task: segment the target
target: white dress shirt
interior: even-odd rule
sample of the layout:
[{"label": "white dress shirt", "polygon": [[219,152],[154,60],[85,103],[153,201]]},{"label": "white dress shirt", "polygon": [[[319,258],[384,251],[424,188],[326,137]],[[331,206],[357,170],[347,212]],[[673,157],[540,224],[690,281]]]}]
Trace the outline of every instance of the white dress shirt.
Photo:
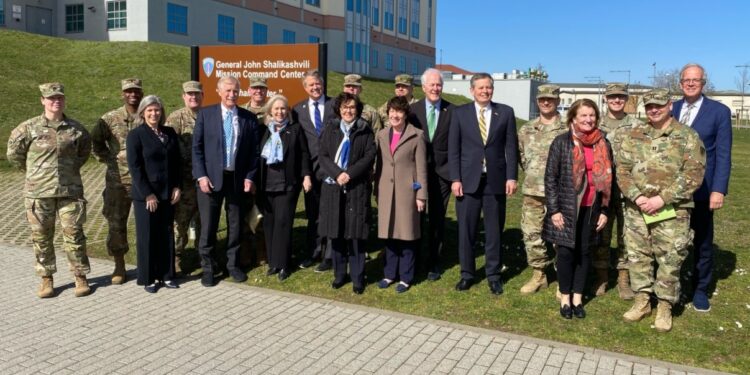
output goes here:
[{"label": "white dress shirt", "polygon": [[[702,104],[703,100],[703,95],[701,95],[698,100],[691,104],[694,106],[691,111],[688,120],[683,124],[691,127],[695,119]],[[679,118],[676,120],[680,121],[683,117],[687,111],[690,104],[685,100],[682,105]]]}]

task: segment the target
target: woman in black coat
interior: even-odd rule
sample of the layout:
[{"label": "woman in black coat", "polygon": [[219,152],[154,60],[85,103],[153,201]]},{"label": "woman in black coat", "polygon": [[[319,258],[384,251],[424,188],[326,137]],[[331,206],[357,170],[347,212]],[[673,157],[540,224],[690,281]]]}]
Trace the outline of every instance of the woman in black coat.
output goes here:
[{"label": "woman in black coat", "polygon": [[349,93],[341,93],[334,101],[334,112],[339,117],[326,123],[320,138],[319,162],[320,166],[320,178],[323,182],[321,189],[319,232],[320,236],[329,238],[331,246],[335,279],[332,284],[333,289],[341,288],[347,281],[347,262],[350,269],[354,293],[361,294],[364,290],[365,245],[370,229],[370,198],[372,191],[370,179],[376,154],[374,135],[368,123],[360,118],[363,106],[358,97]]},{"label": "woman in black coat", "polygon": [[567,114],[567,121],[570,131],[555,138],[551,145],[545,173],[546,214],[542,235],[543,239],[556,245],[558,279],[561,296],[560,313],[563,318],[570,319],[574,316],[581,318],[585,318],[585,311],[582,304],[582,295],[590,263],[590,249],[598,244],[598,235],[607,223],[606,209],[609,203],[612,181],[612,153],[604,135],[598,128],[599,112],[595,103],[588,99],[582,99],[573,103]]},{"label": "woman in black coat", "polygon": [[291,273],[292,232],[297,200],[301,187],[307,192],[312,187],[311,178],[310,158],[306,140],[302,129],[298,123],[293,123],[287,99],[283,96],[277,95],[270,99],[264,108],[264,121],[266,125],[260,140],[261,152],[258,189],[259,207],[264,216],[263,225],[269,269],[267,273],[269,276],[277,273],[280,281],[287,279]]},{"label": "woman in black coat", "polygon": [[128,134],[126,147],[128,164],[132,180],[131,196],[133,201],[136,225],[137,269],[137,285],[145,285],[146,292],[155,293],[162,284],[168,288],[179,288],[174,281],[174,235],[173,231],[174,205],[180,200],[181,167],[182,161],[179,150],[177,135],[173,128],[164,126],[166,117],[161,99],[153,94],[142,99],[137,111],[136,127]]}]

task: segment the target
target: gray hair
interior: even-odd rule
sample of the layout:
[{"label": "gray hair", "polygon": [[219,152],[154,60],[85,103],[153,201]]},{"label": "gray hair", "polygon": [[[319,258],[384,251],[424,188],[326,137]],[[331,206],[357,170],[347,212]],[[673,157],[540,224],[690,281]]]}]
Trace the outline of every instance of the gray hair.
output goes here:
[{"label": "gray hair", "polygon": [[438,69],[432,68],[427,68],[423,73],[420,78],[420,81],[423,86],[425,81],[426,81],[426,77],[431,74],[436,74],[439,78],[441,86],[443,84],[443,80],[442,73]]},{"label": "gray hair", "polygon": [[320,81],[321,85],[325,84],[324,80],[322,76],[318,70],[309,70],[304,73],[302,79],[303,88],[305,85],[306,78],[310,77],[314,77],[316,79]]},{"label": "gray hair", "polygon": [[271,115],[271,110],[275,102],[279,101],[283,102],[287,109],[286,119],[291,122],[291,112],[289,109],[289,105],[288,100],[285,96],[281,95],[273,95],[263,107],[264,118],[264,122],[266,125],[270,124],[272,120]]},{"label": "gray hair", "polygon": [[684,65],[680,71],[679,75],[680,79],[681,80],[685,71],[690,68],[697,68],[701,70],[703,83],[705,84],[707,80],[707,76],[706,71],[704,67],[697,63],[689,63],[685,65]]},{"label": "gray hair", "polygon": [[222,76],[217,82],[217,89],[220,89],[222,84],[227,83],[231,83],[237,86],[237,87],[241,87],[240,81],[235,77],[233,76]]},{"label": "gray hair", "polygon": [[494,80],[490,74],[483,72],[479,72],[481,73],[476,73],[471,77],[470,82],[470,87],[473,88],[475,87],[475,82],[481,79],[489,79],[492,87],[493,86],[494,88]]},{"label": "gray hair", "polygon": [[148,95],[142,99],[138,107],[136,112],[136,116],[135,125],[140,125],[146,122],[143,115],[147,107],[155,104],[159,106],[161,113],[158,125],[163,126],[166,120],[166,116],[163,103],[160,97],[153,95]]}]

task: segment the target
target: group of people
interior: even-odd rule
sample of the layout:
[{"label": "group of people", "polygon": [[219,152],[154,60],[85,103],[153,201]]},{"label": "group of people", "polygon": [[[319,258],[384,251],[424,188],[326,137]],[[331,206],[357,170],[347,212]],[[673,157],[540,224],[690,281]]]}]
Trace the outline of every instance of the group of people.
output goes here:
[{"label": "group of people", "polygon": [[[251,78],[248,104],[239,105],[240,82],[234,77],[221,77],[216,88],[221,103],[204,107],[202,84],[191,80],[182,84],[184,107],[167,116],[160,97],[144,94],[140,79],[122,80],[123,107],[104,114],[91,133],[64,114],[65,96],[62,83],[40,85],[44,113],[17,126],[8,143],[8,159],[26,172],[26,207],[37,259],[36,270],[42,281],[38,294],[42,298],[54,296],[52,277],[56,270],[52,241],[56,215],[61,219],[65,249],[76,280],[75,296],[90,294],[86,276],[90,269],[85,248],[85,205],[80,169],[91,153],[106,166],[103,214],[108,222],[107,250],[115,261],[112,284],[126,281],[124,254],[128,251],[127,222],[131,203],[135,210],[138,283],[152,294],[162,287],[178,288],[175,275],[188,240],[188,228],[193,224],[202,271],[201,285],[215,286],[217,234],[223,205],[226,217],[226,271],[238,283],[247,280],[242,253],[247,232],[263,233],[263,248],[251,258],[268,262],[268,274],[285,281],[292,273],[292,233],[297,200],[303,191],[307,223],[306,241],[298,266],[305,269],[319,262],[316,271],[334,270],[333,289],[351,282],[354,294],[365,292],[366,245],[373,216],[377,217],[377,236],[385,241],[383,276],[376,286],[406,293],[414,283],[423,224],[427,224],[427,257],[418,263],[427,267],[427,280],[441,279],[446,212],[451,193],[456,200],[460,278],[454,289],[468,291],[478,280],[475,262],[480,220],[483,216],[485,273],[491,294],[502,294],[503,236],[506,200],[517,191],[518,165],[524,170],[521,228],[532,277],[519,291],[526,296],[547,286],[551,263],[556,262],[560,316],[584,318],[583,295],[590,266],[596,269],[595,295],[604,294],[608,280],[610,240],[617,220],[618,291],[621,298],[636,300],[622,318],[633,323],[650,314],[652,294],[658,299],[655,327],[660,331],[671,330],[671,309],[680,297],[680,269],[693,239],[697,271],[693,306],[701,312],[710,309],[707,293],[712,267],[713,211],[722,207],[728,186],[731,144],[729,108],[702,95],[706,71],[698,64],[688,64],[681,70],[680,83],[685,97],[673,105],[670,93],[659,88],[642,95],[648,122],[643,123],[624,112],[628,97],[627,84],[607,84],[605,115],[591,99],[576,100],[563,118],[558,111],[560,87],[549,84],[539,86],[536,98],[540,116],[517,129],[513,108],[493,101],[494,79],[487,73],[474,73],[469,84],[473,102],[456,107],[441,97],[443,84],[441,72],[428,68],[420,78],[425,99],[415,100],[411,75],[398,75],[393,96],[377,110],[361,101],[362,77],[355,74],[346,75],[342,93],[335,98],[326,97],[322,75],[309,70],[301,81],[308,98],[292,106],[282,94],[269,97],[265,79]],[[372,215],[371,196],[375,196],[377,215]]]}]

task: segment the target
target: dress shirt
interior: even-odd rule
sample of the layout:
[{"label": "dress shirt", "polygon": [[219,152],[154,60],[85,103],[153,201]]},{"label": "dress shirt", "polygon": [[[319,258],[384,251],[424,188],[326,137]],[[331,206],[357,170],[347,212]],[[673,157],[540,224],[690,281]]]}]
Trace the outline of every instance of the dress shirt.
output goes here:
[{"label": "dress shirt", "polygon": [[[486,127],[487,136],[489,139],[491,120],[492,107],[490,102],[485,107],[484,116]],[[480,112],[482,107],[475,101],[475,106],[477,121],[477,126],[479,126],[479,120]],[[482,173],[487,173],[486,162],[485,158],[483,160],[482,169]]]},{"label": "dress shirt", "polygon": [[237,151],[237,144],[239,128],[238,117],[238,111],[236,106],[230,109],[226,108],[221,104],[222,116],[222,124],[227,115],[228,112],[231,112],[233,116],[233,133],[231,149],[231,155],[228,164],[225,169],[227,171],[234,171],[235,167],[235,162]]},{"label": "dress shirt", "polygon": [[[434,107],[435,115],[435,120],[436,128],[439,121],[440,112],[441,104],[441,99],[437,99],[439,100],[433,104],[433,103],[426,99],[425,98],[426,117],[425,117],[429,122],[429,115],[431,108],[431,106]],[[428,126],[423,130],[428,130],[430,126]]]},{"label": "dress shirt", "polygon": [[[691,127],[695,119],[702,104],[703,100],[703,95],[701,95],[698,100],[691,104],[694,106],[691,111],[688,121],[684,125]],[[681,108],[680,117],[675,120],[680,121],[687,111],[690,104],[686,99]]]},{"label": "dress shirt", "polygon": [[[322,127],[326,124],[324,123],[325,115],[325,97],[321,96],[317,101],[321,119],[321,133],[322,131]],[[315,100],[308,98],[308,109],[311,121],[314,128],[315,124]]]}]

